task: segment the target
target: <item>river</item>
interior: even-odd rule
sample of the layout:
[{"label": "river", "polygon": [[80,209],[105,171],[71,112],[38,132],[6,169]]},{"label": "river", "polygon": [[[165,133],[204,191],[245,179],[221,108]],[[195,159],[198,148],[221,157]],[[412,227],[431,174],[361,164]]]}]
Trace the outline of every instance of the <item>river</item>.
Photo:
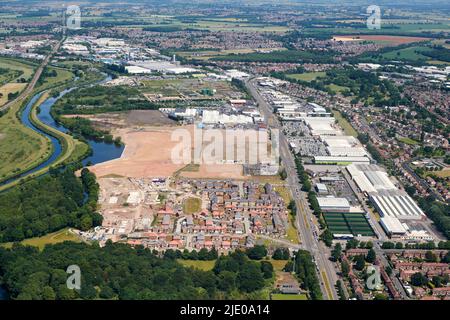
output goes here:
[{"label": "river", "polygon": [[[41,130],[33,125],[30,119],[30,114],[35,103],[41,97],[43,93],[41,92],[32,97],[32,99],[28,102],[21,115],[21,120],[24,125],[50,139],[53,147],[53,152],[47,160],[35,167],[19,175],[0,183],[0,185],[6,184],[35,172],[53,163],[62,153],[62,146],[58,139]],[[86,139],[92,150],[92,154],[84,159],[82,160],[83,165],[92,164],[96,164],[114,159],[119,158],[123,152],[124,146],[120,146],[90,139]],[[75,87],[65,90],[55,97],[50,97],[43,102],[40,106],[40,111],[37,115],[40,121],[64,133],[68,133],[68,129],[56,123],[56,122],[50,114],[52,106],[63,96],[67,93],[77,88]],[[109,77],[97,83],[99,84],[112,78]]]},{"label": "river", "polygon": [[9,298],[7,291],[2,287],[0,285],[0,301],[3,300],[8,300]]}]

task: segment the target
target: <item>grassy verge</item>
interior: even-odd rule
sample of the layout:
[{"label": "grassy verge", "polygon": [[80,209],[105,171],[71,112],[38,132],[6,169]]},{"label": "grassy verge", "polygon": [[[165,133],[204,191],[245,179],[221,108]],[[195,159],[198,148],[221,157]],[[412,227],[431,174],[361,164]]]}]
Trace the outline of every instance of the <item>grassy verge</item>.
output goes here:
[{"label": "grassy verge", "polygon": [[271,294],[271,300],[308,300],[306,294]]},{"label": "grassy verge", "polygon": [[335,110],[332,111],[335,118],[343,129],[346,134],[355,137],[359,136],[358,135],[356,131],[347,120],[343,117],[339,111]]}]

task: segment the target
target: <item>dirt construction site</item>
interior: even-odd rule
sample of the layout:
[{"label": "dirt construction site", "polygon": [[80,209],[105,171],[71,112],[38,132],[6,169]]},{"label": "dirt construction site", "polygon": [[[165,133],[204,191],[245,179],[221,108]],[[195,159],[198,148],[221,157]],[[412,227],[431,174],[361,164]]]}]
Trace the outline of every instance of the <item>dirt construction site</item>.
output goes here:
[{"label": "dirt construction site", "polygon": [[247,179],[243,174],[243,166],[240,164],[229,164],[225,163],[211,164],[202,164],[194,166],[183,164],[176,164],[172,159],[172,151],[180,142],[171,138],[175,129],[184,129],[188,131],[193,135],[193,125],[190,126],[149,126],[131,129],[132,128],[121,128],[114,130],[114,136],[120,136],[125,146],[124,152],[120,158],[95,165],[89,168],[98,178],[110,176],[120,176],[134,178],[141,178],[166,177],[177,175],[192,178],[216,178]]}]

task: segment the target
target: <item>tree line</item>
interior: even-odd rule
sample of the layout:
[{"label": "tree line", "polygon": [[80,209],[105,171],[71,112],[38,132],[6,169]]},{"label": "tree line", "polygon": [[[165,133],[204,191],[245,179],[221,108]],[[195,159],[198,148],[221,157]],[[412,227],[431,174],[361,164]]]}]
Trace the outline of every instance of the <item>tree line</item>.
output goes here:
[{"label": "tree line", "polygon": [[[0,195],[0,242],[21,241],[26,238],[40,236],[68,227],[75,227],[82,230],[88,230],[94,226],[101,225],[102,217],[96,210],[96,205],[98,197],[98,186],[95,181],[95,176],[86,169],[83,170],[81,178],[76,177],[71,167],[61,171],[52,168],[49,174],[14,187]],[[88,194],[85,200],[85,190]]]},{"label": "tree line", "polygon": [[[134,248],[127,245],[108,241],[104,248],[83,243],[66,242],[47,246],[41,251],[35,248],[16,244],[10,249],[0,248],[0,280],[4,285],[12,299],[38,300],[45,299],[51,300],[56,299],[68,300],[75,299],[114,299],[129,300],[213,299],[262,298],[260,291],[268,284],[273,276],[273,268],[269,261],[258,262],[250,260],[244,252],[239,251],[219,256],[212,271],[206,271],[182,266],[177,260],[167,256],[159,257],[157,252],[139,246]],[[68,275],[65,270],[71,265],[80,266],[81,276],[81,290],[71,290],[67,288],[66,282]]]}]

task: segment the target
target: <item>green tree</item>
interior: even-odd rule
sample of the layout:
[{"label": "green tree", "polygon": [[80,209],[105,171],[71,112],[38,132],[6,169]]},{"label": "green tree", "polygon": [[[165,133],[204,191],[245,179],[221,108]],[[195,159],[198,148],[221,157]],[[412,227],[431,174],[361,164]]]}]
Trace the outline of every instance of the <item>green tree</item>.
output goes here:
[{"label": "green tree", "polygon": [[410,281],[411,279],[411,284],[414,286],[423,286],[427,284],[428,282],[428,281],[427,277],[422,274],[423,273],[417,272],[412,275]]},{"label": "green tree", "polygon": [[362,271],[365,267],[365,260],[364,255],[359,255],[354,258],[355,264],[355,269],[359,271]]},{"label": "green tree", "polygon": [[247,249],[247,252],[246,252],[249,258],[253,260],[260,260],[266,256],[267,254],[267,250],[265,246],[263,245],[256,245],[252,248]]},{"label": "green tree", "polygon": [[376,259],[376,254],[374,250],[373,249],[369,249],[368,253],[366,257],[366,261],[369,263],[374,263]]},{"label": "green tree", "polygon": [[269,279],[273,277],[273,273],[274,269],[272,264],[268,261],[261,261],[261,270],[265,279]]},{"label": "green tree", "polygon": [[334,261],[339,261],[342,253],[342,247],[340,243],[336,243],[333,250],[332,251],[332,257]]}]

